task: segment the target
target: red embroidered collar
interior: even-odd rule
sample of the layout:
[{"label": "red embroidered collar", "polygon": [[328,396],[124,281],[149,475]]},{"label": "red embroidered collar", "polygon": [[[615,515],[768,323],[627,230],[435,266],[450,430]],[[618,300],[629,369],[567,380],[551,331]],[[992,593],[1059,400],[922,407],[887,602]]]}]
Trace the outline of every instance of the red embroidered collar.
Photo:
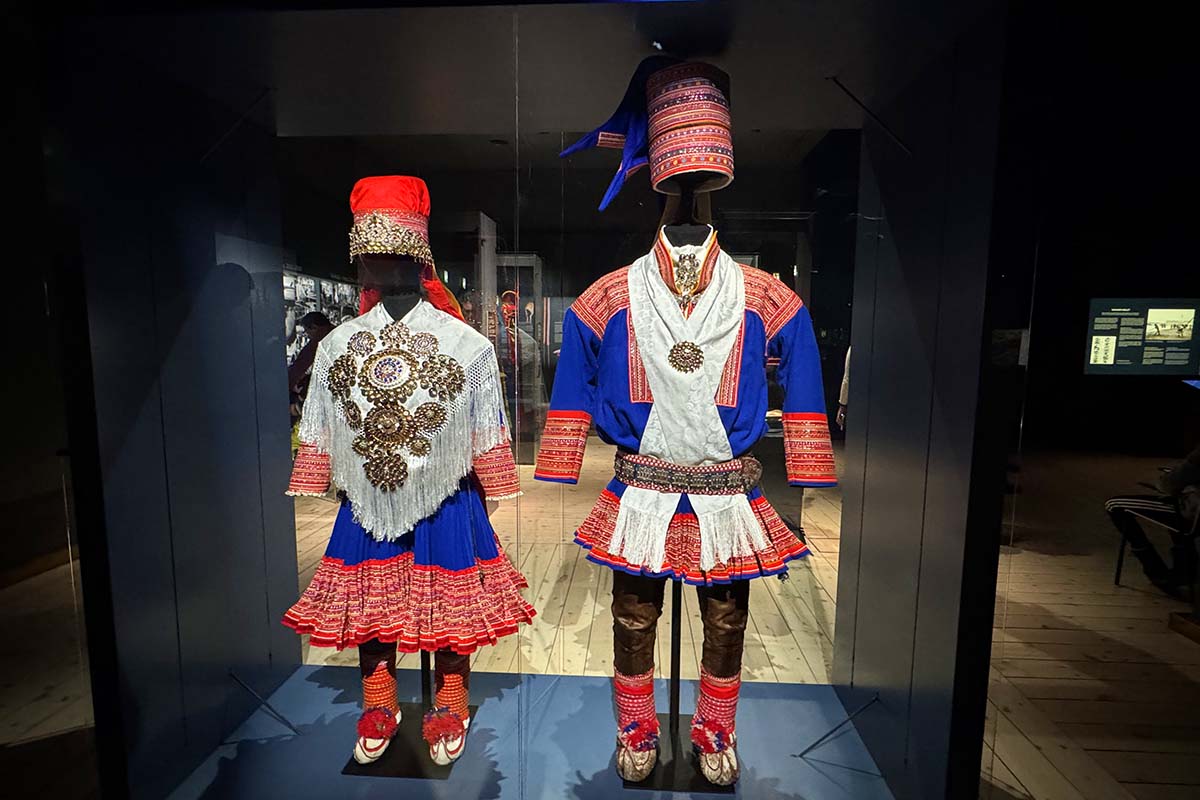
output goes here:
[{"label": "red embroidered collar", "polygon": [[[675,294],[679,294],[674,279],[675,270],[672,255],[672,246],[666,237],[665,228],[660,228],[653,251],[659,271],[668,288]],[[711,279],[713,271],[720,249],[715,228],[706,241],[706,250],[703,257],[698,284],[693,294],[698,295],[706,288]]]}]

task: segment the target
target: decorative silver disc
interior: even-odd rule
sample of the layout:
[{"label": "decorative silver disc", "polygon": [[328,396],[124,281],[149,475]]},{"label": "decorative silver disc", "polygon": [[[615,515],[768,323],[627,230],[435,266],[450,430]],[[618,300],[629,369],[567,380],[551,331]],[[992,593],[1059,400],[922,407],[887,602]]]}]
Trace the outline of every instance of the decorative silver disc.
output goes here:
[{"label": "decorative silver disc", "polygon": [[668,362],[676,370],[685,373],[690,373],[700,368],[704,359],[704,354],[701,348],[694,343],[689,341],[675,343],[668,355]]}]

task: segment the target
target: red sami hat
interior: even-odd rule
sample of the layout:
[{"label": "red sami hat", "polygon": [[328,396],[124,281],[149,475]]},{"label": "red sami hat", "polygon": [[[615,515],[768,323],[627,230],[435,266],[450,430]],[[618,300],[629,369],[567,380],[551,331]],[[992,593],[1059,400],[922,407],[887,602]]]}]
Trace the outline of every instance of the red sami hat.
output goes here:
[{"label": "red sami hat", "polygon": [[[366,253],[402,255],[411,256],[422,264],[421,281],[427,298],[433,306],[460,319],[463,315],[456,299],[438,278],[428,240],[428,222],[431,208],[428,188],[422,179],[409,176],[377,176],[360,179],[351,190],[350,204],[354,220],[349,236],[351,262],[356,256]],[[364,290],[360,299],[360,313],[365,313],[379,301],[378,290]]]},{"label": "red sami hat", "polygon": [[715,66],[699,62],[686,62],[665,68],[648,76],[646,87],[649,144],[648,149],[652,188],[664,194],[680,194],[680,188],[674,179],[682,174],[701,173],[704,177],[696,191],[716,191],[732,183],[734,167],[729,96],[729,76]]},{"label": "red sami hat", "polygon": [[360,179],[352,189],[350,201],[354,222],[349,235],[351,261],[358,255],[368,253],[407,255],[431,267],[434,263],[428,240],[428,223],[430,211],[430,199],[428,190],[423,180],[408,176],[377,176]]}]

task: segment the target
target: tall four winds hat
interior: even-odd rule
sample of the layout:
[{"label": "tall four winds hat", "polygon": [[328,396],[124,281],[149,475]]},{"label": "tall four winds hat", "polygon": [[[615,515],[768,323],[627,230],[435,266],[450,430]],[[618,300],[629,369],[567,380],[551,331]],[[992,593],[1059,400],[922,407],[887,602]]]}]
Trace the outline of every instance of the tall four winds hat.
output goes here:
[{"label": "tall four winds hat", "polygon": [[713,65],[699,62],[688,62],[664,56],[652,56],[642,61],[631,80],[621,104],[609,120],[562,152],[563,157],[593,146],[622,149],[622,161],[599,207],[603,211],[621,190],[627,177],[648,164],[653,189],[665,194],[680,194],[680,176],[696,175],[695,191],[713,191],[726,187],[733,179],[733,157],[728,75]]},{"label": "tall four winds hat", "polygon": [[[428,230],[431,207],[429,192],[423,179],[409,176],[375,176],[360,179],[353,187],[350,199],[353,224],[349,234],[349,252],[351,261],[364,254],[410,256],[421,265],[421,283],[428,301],[437,308],[461,319],[461,310],[453,295],[438,278],[429,242]],[[360,304],[360,312],[364,313],[378,301],[378,292],[364,291]]]}]

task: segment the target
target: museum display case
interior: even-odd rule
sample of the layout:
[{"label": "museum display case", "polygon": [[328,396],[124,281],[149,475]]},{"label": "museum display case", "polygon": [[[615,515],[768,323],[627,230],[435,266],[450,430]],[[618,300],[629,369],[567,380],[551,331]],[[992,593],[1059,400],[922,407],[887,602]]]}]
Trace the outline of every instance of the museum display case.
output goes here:
[{"label": "museum display case", "polygon": [[991,8],[931,8],[919,24],[892,5],[685,2],[457,6],[77,18],[53,33],[78,59],[50,72],[48,186],[73,235],[58,242],[66,291],[86,310],[63,348],[85,357],[68,402],[73,436],[93,443],[71,465],[92,487],[78,512],[95,548],[83,571],[102,786],[137,797],[343,796],[610,797],[669,791],[817,798],[967,797],[995,755],[984,734],[995,591],[1008,435],[1018,429],[1028,305],[995,314],[991,230],[1002,91],[1003,15]]}]

